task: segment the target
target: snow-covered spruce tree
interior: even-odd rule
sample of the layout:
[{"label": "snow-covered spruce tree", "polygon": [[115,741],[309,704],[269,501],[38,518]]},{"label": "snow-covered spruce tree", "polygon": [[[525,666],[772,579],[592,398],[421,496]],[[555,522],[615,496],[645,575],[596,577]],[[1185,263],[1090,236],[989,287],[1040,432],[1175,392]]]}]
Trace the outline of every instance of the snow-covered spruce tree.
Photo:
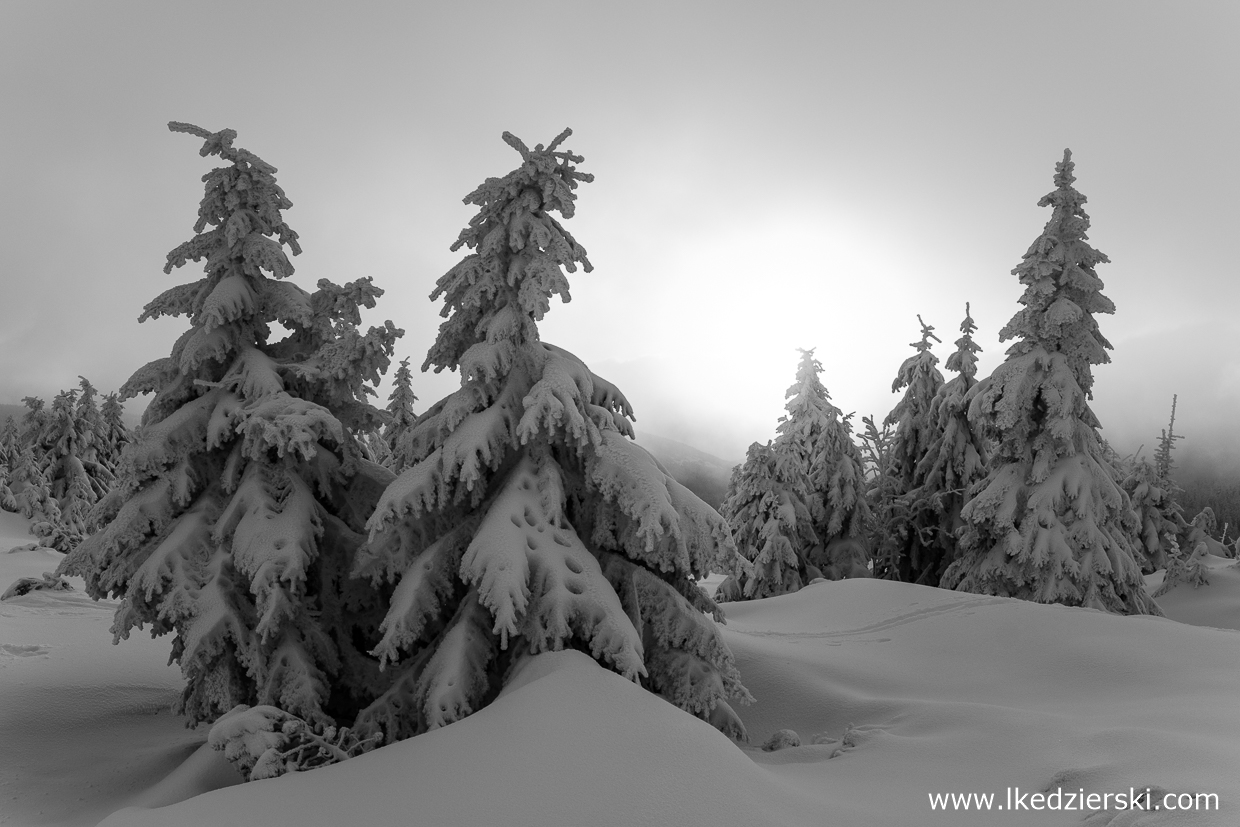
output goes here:
[{"label": "snow-covered spruce tree", "polygon": [[42,462],[48,474],[53,496],[64,503],[76,479],[84,482],[79,487],[91,505],[105,494],[114,482],[114,475],[99,461],[95,444],[101,429],[101,419],[91,414],[91,404],[83,404],[75,391],[65,391],[54,398],[46,428],[44,443],[48,446]]},{"label": "snow-covered spruce tree", "polygon": [[864,492],[868,510],[866,529],[870,543],[873,572],[881,577],[897,571],[900,551],[903,547],[909,526],[905,500],[900,497],[900,480],[896,473],[892,448],[894,436],[891,426],[885,421],[881,429],[876,424],[873,416],[862,416],[864,429],[859,435],[865,482]]},{"label": "snow-covered spruce tree", "polygon": [[24,447],[16,420],[12,416],[8,416],[0,427],[0,464],[10,466]]},{"label": "snow-covered spruce tree", "polygon": [[27,446],[17,454],[10,467],[10,484],[18,484],[21,488],[16,494],[18,510],[26,519],[37,520],[51,518],[59,518],[59,507],[52,496],[50,484],[35,447]]},{"label": "snow-covered spruce tree", "polygon": [[1168,534],[1165,538],[1165,554],[1166,564],[1163,581],[1153,594],[1155,598],[1163,596],[1181,583],[1187,583],[1195,589],[1203,585],[1209,585],[1209,569],[1205,562],[1205,556],[1209,554],[1206,544],[1200,544],[1193,550],[1187,553],[1182,550],[1173,534]]},{"label": "snow-covered spruce tree", "polygon": [[1225,557],[1225,548],[1213,537],[1218,531],[1217,519],[1212,508],[1207,505],[1189,521],[1181,525],[1177,539],[1182,550],[1188,555],[1194,554],[1200,546],[1205,546],[1207,551]]},{"label": "snow-covered spruce tree", "polygon": [[405,457],[398,451],[398,446],[403,444],[404,437],[417,418],[413,406],[418,399],[412,390],[412,376],[409,367],[409,358],[401,360],[393,376],[394,385],[386,410],[390,420],[384,426],[383,439],[387,446],[390,457],[387,467],[399,474],[409,464]]},{"label": "snow-covered spruce tree", "polygon": [[[36,520],[30,530],[40,538],[40,544],[67,553],[80,543],[86,532],[85,515],[111,483],[110,475],[106,481],[99,480],[87,470],[87,464],[93,464],[89,457],[92,434],[89,422],[77,416],[77,391],[61,391],[53,400],[36,445],[35,457],[46,479],[48,498],[56,503],[55,511],[45,508],[46,519]],[[91,468],[97,473],[103,469]]]},{"label": "snow-covered spruce tree", "polygon": [[1155,454],[1155,470],[1159,480],[1170,481],[1174,464],[1172,456],[1175,441],[1184,437],[1174,432],[1174,423],[1178,398],[1178,394],[1173,394],[1173,400],[1168,428],[1161,431],[1158,447]]},{"label": "snow-covered spruce tree", "polygon": [[693,581],[711,571],[730,571],[736,554],[723,518],[670,477],[651,455],[631,441],[631,406],[617,388],[595,375],[573,354],[540,340],[537,327],[555,295],[569,298],[563,267],[592,269],[584,250],[552,214],[572,218],[577,184],[593,179],[575,168],[582,158],[558,147],[572,133],[566,129],[548,146],[531,149],[507,132],[502,138],[521,155],[521,165],[503,178],[489,178],[464,199],[480,209],[452,247],[473,250],[440,279],[431,297],[445,299],[444,320],[423,368],[460,369],[461,388],[423,413],[399,445],[410,465],[384,493],[369,523],[371,538],[355,570],[377,584],[398,579],[375,652],[395,675],[393,686],[359,717],[356,731],[396,740],[460,720],[491,701],[517,665],[536,652],[580,648],[604,665],[736,736],[744,730],[725,699],[746,699],[731,653],[707,612],[718,611]]},{"label": "snow-covered spruce tree", "polygon": [[1050,220],[1013,272],[1025,287],[1019,310],[1000,333],[1001,340],[1018,339],[1007,351],[1007,360],[980,386],[970,405],[969,421],[997,444],[986,478],[975,486],[962,512],[961,556],[945,572],[942,583],[946,588],[1093,608],[1128,614],[1161,612],[1144,590],[1136,553],[1139,530],[1127,496],[1116,482],[1117,473],[1103,454],[1098,421],[1086,401],[1092,397],[1092,366],[1108,362],[1109,343],[1100,335],[1094,313],[1114,313],[1114,305],[1104,294],[1094,266],[1109,260],[1087,243],[1088,216],[1084,210],[1085,197],[1075,190],[1071,153],[1066,150],[1054,177],[1056,189],[1038,202],[1053,209]]},{"label": "snow-covered spruce tree", "polygon": [[11,512],[18,512],[20,507],[16,496],[13,490],[10,467],[7,463],[0,463],[0,510]]},{"label": "snow-covered spruce tree", "polygon": [[102,424],[102,439],[99,449],[105,460],[115,466],[119,464],[119,457],[125,446],[133,440],[133,433],[124,420],[124,408],[119,393],[113,392],[104,396],[100,409]]},{"label": "snow-covered spruce tree", "polygon": [[20,424],[21,438],[24,445],[39,447],[50,415],[44,400],[37,397],[24,397],[22,401],[27,407]]},{"label": "snow-covered spruce tree", "polygon": [[0,510],[15,512],[19,510],[19,505],[11,485],[12,469],[22,448],[16,422],[10,415],[0,427]]},{"label": "snow-covered spruce tree", "polygon": [[[269,704],[322,727],[351,716],[385,688],[377,662],[358,648],[357,640],[372,639],[382,615],[381,594],[347,577],[363,538],[364,521],[392,474],[361,459],[351,431],[375,426],[379,413],[365,401],[387,366],[399,331],[390,324],[359,333],[360,307],[373,307],[381,291],[364,278],[341,287],[323,279],[311,295],[287,279],[294,273],[284,248],[300,253],[297,236],[281,216],[291,205],[274,178],[275,168],[234,144],[234,130],[215,132],[175,122],[168,128],[204,139],[201,156],[218,155],[226,164],[204,175],[205,189],[193,238],[169,253],[165,271],[205,259],[205,276],[167,291],[148,304],[139,320],[186,315],[191,326],[176,342],[170,356],[141,367],[121,389],[122,398],[153,392],[135,442],[125,451],[115,492],[100,506],[106,525],[63,560],[59,572],[82,575],[93,598],[120,597],[112,630],[116,642],[148,623],[154,636],[174,632],[171,660],[179,662],[187,683],[177,708],[191,724],[212,720],[242,704]],[[274,322],[289,332],[284,339],[270,341]]]},{"label": "snow-covered spruce tree", "polygon": [[100,441],[98,447],[99,461],[115,474],[118,467],[122,451],[132,440],[132,433],[124,421],[122,403],[118,394],[114,392],[106,395],[100,408],[102,427]]},{"label": "snow-covered spruce tree", "polygon": [[779,420],[774,448],[791,456],[796,467],[808,476],[811,495],[808,502],[817,543],[805,551],[806,561],[831,580],[865,575],[869,554],[864,530],[868,518],[862,458],[852,438],[849,418],[831,403],[829,393],[818,378],[823,368],[811,349],[802,351],[795,382],[786,393],[786,415]]},{"label": "snow-covered spruce tree", "polygon": [[1176,538],[1184,524],[1178,504],[1174,501],[1174,490],[1159,475],[1155,465],[1135,455],[1121,466],[1124,473],[1122,487],[1128,496],[1139,526],[1137,557],[1143,572],[1150,573],[1166,567],[1168,563],[1168,538]]},{"label": "snow-covered spruce tree", "polygon": [[884,425],[892,427],[891,452],[891,471],[895,479],[892,493],[905,501],[899,511],[906,523],[883,540],[884,544],[894,543],[896,547],[888,553],[877,555],[875,576],[912,582],[921,577],[932,554],[925,547],[935,542],[934,533],[938,526],[936,511],[928,499],[915,494],[924,481],[919,468],[937,432],[930,411],[935,396],[945,382],[937,367],[938,359],[931,351],[931,340],[942,343],[930,327],[918,316],[922,336],[919,342],[910,343],[917,353],[903,362],[892,385],[892,393],[904,390],[903,396],[884,421]]},{"label": "snow-covered spruce tree", "polygon": [[99,446],[104,436],[105,427],[98,401],[98,390],[84,377],[79,375],[79,386],[80,394],[77,398],[75,412],[80,422],[79,429],[84,433],[90,434],[87,441],[92,460],[98,460]]},{"label": "snow-covered spruce tree", "polygon": [[811,508],[815,499],[804,463],[791,451],[775,449],[770,441],[765,445],[755,442],[749,448],[745,462],[733,470],[721,512],[728,521],[738,552],[753,565],[728,576],[716,592],[716,600],[756,599],[796,591],[823,573],[808,560],[808,551],[820,546],[814,529]]},{"label": "snow-covered spruce tree", "polygon": [[966,302],[966,316],[960,327],[962,335],[955,343],[956,348],[944,365],[958,374],[939,388],[931,402],[928,419],[934,429],[917,468],[918,487],[907,495],[915,515],[911,521],[918,526],[921,541],[917,556],[911,559],[909,579],[920,584],[938,586],[945,570],[956,557],[958,531],[962,526],[960,514],[969,488],[986,475],[986,450],[983,441],[970,425],[967,414],[972,392],[978,385],[976,378],[976,354],[982,349],[973,341],[972,334],[976,327]]}]

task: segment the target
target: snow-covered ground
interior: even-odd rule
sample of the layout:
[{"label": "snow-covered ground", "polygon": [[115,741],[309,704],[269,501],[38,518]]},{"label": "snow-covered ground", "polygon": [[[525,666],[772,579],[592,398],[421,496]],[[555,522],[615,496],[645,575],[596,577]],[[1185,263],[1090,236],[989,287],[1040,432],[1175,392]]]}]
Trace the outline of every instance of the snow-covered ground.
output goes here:
[{"label": "snow-covered ground", "polygon": [[[205,730],[187,730],[167,711],[181,684],[178,669],[165,665],[169,642],[136,637],[113,648],[108,631],[112,606],[73,592],[37,592],[0,603],[0,825],[214,826],[219,825],[537,825],[541,827],[596,825],[844,825],[1076,825],[1124,827],[1240,824],[1240,623],[1240,573],[1230,560],[1212,559],[1209,586],[1177,588],[1159,601],[1172,619],[1130,617],[876,581],[853,580],[815,585],[793,595],[727,607],[726,635],[756,704],[739,708],[754,745],[742,749],[706,725],[571,651],[540,656],[493,705],[456,724],[323,770],[241,785],[230,766],[205,746]],[[1015,786],[1025,795],[1051,789],[1100,794],[1148,788],[1218,795],[1221,810],[1191,813],[995,811],[985,813],[933,810],[930,795],[992,793],[998,806]],[[30,540],[21,517],[0,512],[0,586],[53,569],[59,556],[45,551],[3,552]],[[805,745],[766,754],[757,745],[784,727],[796,730]]]}]

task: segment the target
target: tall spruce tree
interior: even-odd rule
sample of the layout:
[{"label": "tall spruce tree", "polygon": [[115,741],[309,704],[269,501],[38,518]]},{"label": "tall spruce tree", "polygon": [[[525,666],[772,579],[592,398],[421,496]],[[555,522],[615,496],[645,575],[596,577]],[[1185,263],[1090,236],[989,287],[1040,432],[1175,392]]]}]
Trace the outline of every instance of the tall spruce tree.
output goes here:
[{"label": "tall spruce tree", "polygon": [[83,482],[78,486],[88,501],[88,507],[104,495],[114,482],[114,475],[98,460],[96,446],[99,417],[90,413],[93,402],[84,404],[74,390],[60,392],[53,400],[42,442],[46,446],[42,464],[47,472],[53,496],[63,503],[75,481],[79,479]]},{"label": "tall spruce tree", "polygon": [[892,511],[902,525],[886,525],[886,536],[876,539],[876,576],[913,582],[920,578],[927,566],[927,558],[932,555],[926,546],[934,543],[933,533],[938,523],[936,512],[929,501],[912,495],[925,481],[919,467],[937,433],[930,413],[935,396],[945,381],[937,366],[938,360],[931,350],[931,340],[942,343],[929,326],[918,316],[922,336],[919,342],[910,343],[917,353],[903,362],[892,385],[892,393],[904,390],[903,396],[886,418],[883,425],[893,427],[890,446],[891,470],[895,484],[888,489],[890,494],[902,499],[901,507]]},{"label": "tall spruce tree", "polygon": [[10,414],[0,426],[0,464],[11,466],[20,452],[24,447],[16,420]]},{"label": "tall spruce tree", "polygon": [[15,512],[19,510],[19,505],[13,490],[12,469],[22,449],[20,438],[16,423],[12,416],[8,416],[0,427],[0,510]]},{"label": "tall spruce tree", "polygon": [[463,200],[479,208],[452,248],[473,250],[439,280],[431,299],[444,298],[443,322],[423,368],[460,369],[461,388],[424,412],[399,445],[410,465],[384,493],[369,523],[371,537],[355,569],[377,584],[397,580],[375,651],[395,677],[391,689],[359,717],[358,732],[397,739],[451,723],[487,705],[519,664],[538,652],[577,647],[617,672],[734,735],[744,731],[726,699],[747,697],[727,645],[706,612],[717,611],[694,579],[731,568],[735,551],[724,519],[668,475],[651,455],[631,441],[631,407],[621,392],[567,351],[540,340],[537,326],[557,294],[568,300],[568,282],[561,268],[591,270],[585,251],[552,214],[573,217],[578,184],[593,178],[576,170],[583,158],[559,147],[572,131],[566,130],[547,146],[529,147],[507,132],[502,139],[521,155],[521,166],[502,178],[489,178]]},{"label": "tall spruce tree", "polygon": [[35,446],[37,451],[41,448],[47,448],[43,443],[43,437],[50,415],[44,400],[37,397],[24,397],[22,401],[28,409],[23,414],[20,426],[22,442],[26,445]]},{"label": "tall spruce tree", "polygon": [[830,394],[818,378],[823,369],[811,350],[802,350],[795,383],[787,391],[786,415],[780,418],[774,450],[789,454],[799,471],[808,476],[810,495],[808,505],[817,542],[805,551],[806,561],[832,580],[862,575],[869,557],[864,528],[868,519],[863,464],[859,451],[852,439],[849,418],[830,402]]},{"label": "tall spruce tree", "polygon": [[1161,431],[1159,444],[1155,454],[1155,473],[1160,481],[1169,481],[1174,464],[1172,456],[1175,441],[1184,438],[1174,432],[1174,425],[1178,395],[1173,393],[1173,400],[1168,428]]},{"label": "tall spruce tree", "polygon": [[393,377],[394,383],[386,410],[390,420],[384,426],[383,439],[386,444],[390,458],[388,465],[393,471],[400,473],[409,464],[405,457],[398,452],[398,447],[403,441],[404,436],[416,420],[413,404],[418,400],[412,389],[412,376],[409,367],[409,358],[402,359]]},{"label": "tall spruce tree", "polygon": [[1117,473],[1103,453],[1098,421],[1087,402],[1092,396],[1092,366],[1108,362],[1110,345],[1101,334],[1093,314],[1115,312],[1094,269],[1109,259],[1086,242],[1089,218],[1084,209],[1085,197],[1075,189],[1071,153],[1067,149],[1053,176],[1056,189],[1038,202],[1053,209],[1050,220],[1013,272],[1025,287],[1020,309],[1000,333],[1001,340],[1017,339],[1007,352],[1007,359],[979,389],[970,406],[969,420],[995,441],[996,449],[986,479],[976,486],[962,512],[961,556],[944,574],[943,586],[978,593],[1010,596],[1041,602],[1091,607],[1123,614],[1161,613],[1144,589],[1136,554],[1138,527],[1127,496],[1116,482]]},{"label": "tall spruce tree", "polygon": [[32,533],[42,523],[52,524],[60,519],[59,502],[52,496],[50,483],[39,453],[34,445],[28,445],[19,452],[10,465],[9,485],[18,487],[15,496],[16,510],[32,522]]},{"label": "tall spruce tree", "polygon": [[98,400],[98,390],[83,376],[79,376],[79,386],[80,394],[77,399],[76,408],[76,416],[81,422],[79,428],[84,434],[89,433],[88,442],[92,460],[98,460],[99,445],[103,438],[105,432],[105,428]]},{"label": "tall spruce tree", "polygon": [[[64,559],[59,572],[82,575],[93,598],[120,598],[112,630],[116,642],[148,623],[154,636],[173,632],[172,659],[179,662],[187,683],[177,708],[192,723],[214,720],[239,704],[273,705],[320,726],[348,720],[385,687],[377,662],[358,647],[382,617],[379,593],[347,577],[363,539],[364,522],[391,473],[361,459],[352,431],[376,426],[380,415],[365,399],[389,362],[399,330],[390,324],[360,333],[360,306],[373,307],[381,291],[364,278],[340,287],[323,278],[312,294],[288,280],[294,271],[283,247],[299,254],[297,236],[281,215],[291,204],[275,180],[275,167],[234,144],[234,130],[214,132],[174,121],[169,130],[203,138],[202,156],[218,155],[226,164],[207,173],[194,237],[167,254],[166,274],[190,261],[205,261],[205,277],[168,290],[148,304],[139,320],[186,315],[190,324],[169,355],[140,368],[120,391],[123,398],[152,392],[136,442],[125,452],[115,496],[102,506],[107,525]],[[289,332],[285,339],[270,341],[274,322]]]},{"label": "tall spruce tree", "polygon": [[1128,496],[1138,523],[1137,560],[1145,574],[1167,567],[1168,562],[1169,540],[1179,536],[1185,523],[1168,480],[1161,479],[1155,466],[1145,459],[1135,456],[1121,465],[1123,476],[1122,487]]},{"label": "tall spruce tree", "polygon": [[84,403],[74,390],[63,391],[54,398],[38,444],[42,453],[37,460],[46,477],[50,496],[55,499],[58,507],[58,519],[41,522],[33,527],[43,544],[63,552],[70,552],[88,534],[90,521],[88,516],[92,508],[114,483],[114,474],[98,461],[95,446],[99,421],[97,407],[92,412],[94,388],[83,379]]},{"label": "tall spruce tree", "polygon": [[101,425],[101,437],[98,447],[99,461],[115,474],[119,466],[121,454],[125,446],[132,441],[132,434],[124,419],[123,405],[118,394],[114,392],[106,395],[100,407]]},{"label": "tall spruce tree", "polygon": [[7,463],[0,463],[0,510],[11,512],[17,512],[20,507],[16,496],[13,490],[10,467]]},{"label": "tall spruce tree", "polygon": [[984,477],[986,468],[986,450],[983,441],[968,421],[968,408],[973,389],[977,387],[976,372],[976,354],[982,349],[973,341],[972,334],[977,329],[966,302],[966,317],[959,327],[963,335],[955,341],[956,349],[947,359],[945,366],[958,374],[937,389],[926,418],[932,425],[932,432],[917,468],[918,487],[909,493],[911,520],[918,527],[920,542],[915,554],[909,554],[909,581],[938,586],[944,572],[957,556],[957,534],[963,524],[960,515],[969,487]]}]

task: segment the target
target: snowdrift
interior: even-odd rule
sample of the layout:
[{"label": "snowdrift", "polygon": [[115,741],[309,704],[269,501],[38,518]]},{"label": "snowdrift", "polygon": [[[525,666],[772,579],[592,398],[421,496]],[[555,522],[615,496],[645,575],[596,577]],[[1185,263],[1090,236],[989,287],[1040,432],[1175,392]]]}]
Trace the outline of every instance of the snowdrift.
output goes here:
[{"label": "snowdrift", "polygon": [[[757,703],[737,709],[750,731],[751,744],[741,749],[712,728],[572,651],[540,655],[494,704],[463,721],[330,768],[225,788],[231,769],[202,745],[206,732],[184,730],[166,710],[180,683],[176,668],[165,667],[167,641],[132,640],[108,647],[108,603],[92,604],[79,593],[35,593],[0,604],[0,718],[0,779],[0,824],[102,824],[112,827],[206,827],[216,825],[572,825],[917,825],[1195,825],[1231,827],[1240,822],[1240,707],[1237,703],[1240,632],[1151,617],[1128,617],[860,578],[817,584],[791,595],[727,606],[726,637]],[[1191,813],[944,811],[931,808],[931,794],[990,793],[1003,805],[1007,788],[1112,793],[1145,789],[1217,794],[1221,810]],[[1223,564],[1196,593],[1221,610],[1240,601],[1240,578]],[[45,552],[0,553],[0,584],[50,568]],[[758,748],[774,731],[796,729],[804,745],[767,753]],[[11,655],[29,645],[48,647],[44,655]],[[14,534],[0,522],[0,551]]]},{"label": "snowdrift", "polygon": [[[1156,599],[1167,617],[1185,624],[1240,630],[1240,560],[1208,554],[1202,560],[1208,571],[1208,583],[1198,586],[1181,582]],[[1162,585],[1165,572],[1159,571],[1145,577],[1147,591],[1153,594]]]}]

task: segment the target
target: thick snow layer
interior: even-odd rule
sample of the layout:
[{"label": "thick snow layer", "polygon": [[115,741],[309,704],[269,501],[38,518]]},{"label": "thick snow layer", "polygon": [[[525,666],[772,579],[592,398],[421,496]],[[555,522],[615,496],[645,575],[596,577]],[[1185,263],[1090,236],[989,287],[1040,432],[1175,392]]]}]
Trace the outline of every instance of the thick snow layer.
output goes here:
[{"label": "thick snow layer", "polygon": [[[168,642],[135,638],[109,646],[109,604],[93,604],[79,593],[34,593],[0,605],[0,824],[129,827],[213,827],[217,825],[508,825],[568,826],[887,825],[1038,825],[1234,827],[1240,820],[1239,632],[1150,617],[1128,617],[867,579],[818,583],[792,595],[726,606],[725,634],[756,703],[736,708],[750,731],[751,745],[740,749],[714,729],[572,651],[542,654],[488,707],[467,719],[336,766],[217,790],[237,777],[216,755],[199,747],[206,733],[185,730],[165,711],[181,681],[175,668],[164,666]],[[1163,814],[1011,811],[983,813],[931,810],[930,794],[993,792],[1001,805],[1010,786],[1026,793],[1057,788],[1103,793],[1150,787],[1219,795],[1221,812]],[[0,585],[53,568],[56,559],[45,552],[2,553],[8,544],[27,543],[24,520],[0,513]],[[1223,560],[1196,595],[1225,612],[1240,602],[1240,581]],[[803,745],[765,753],[758,746],[782,729],[794,729]]]}]

